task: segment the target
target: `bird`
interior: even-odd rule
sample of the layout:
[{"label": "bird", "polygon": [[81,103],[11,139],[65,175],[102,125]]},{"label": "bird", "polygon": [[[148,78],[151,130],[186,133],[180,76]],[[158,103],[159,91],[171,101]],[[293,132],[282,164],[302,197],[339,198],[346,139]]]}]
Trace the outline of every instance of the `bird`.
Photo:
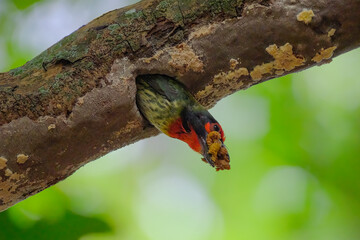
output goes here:
[{"label": "bird", "polygon": [[[189,92],[184,85],[172,77],[166,75],[156,74],[149,75],[141,75],[137,76],[136,81],[137,90],[136,99],[137,106],[141,113],[152,125],[165,134],[170,137],[178,139],[188,144],[190,148],[202,155],[207,163],[208,163],[214,168],[216,164],[209,153],[209,144],[208,135],[212,132],[218,132],[222,148],[226,148],[224,144],[225,138],[224,132],[220,124],[215,119]],[[226,149],[227,156],[229,160],[229,157]]]}]

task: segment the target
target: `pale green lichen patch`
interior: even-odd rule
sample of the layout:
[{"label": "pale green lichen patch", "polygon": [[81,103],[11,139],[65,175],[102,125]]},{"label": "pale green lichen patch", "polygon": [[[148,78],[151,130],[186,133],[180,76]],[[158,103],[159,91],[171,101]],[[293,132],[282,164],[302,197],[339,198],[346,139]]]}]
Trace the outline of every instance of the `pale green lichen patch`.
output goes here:
[{"label": "pale green lichen patch", "polygon": [[2,157],[0,157],[0,170],[1,170],[7,167],[7,162],[8,160],[6,158]]},{"label": "pale green lichen patch", "polygon": [[119,24],[112,24],[108,26],[109,31],[110,29],[110,34],[112,35],[116,34],[118,29],[120,28]]},{"label": "pale green lichen patch", "polygon": [[172,0],[162,0],[157,6],[152,13],[154,17],[158,19],[164,17],[167,19],[171,20],[174,22],[181,22],[183,18],[183,16],[179,8],[179,7],[178,3],[174,3],[174,1]]},{"label": "pale green lichen patch", "polygon": [[287,71],[290,71],[296,68],[296,67],[304,65],[306,59],[302,56],[296,56],[293,52],[293,48],[291,44],[287,43],[284,45],[279,47],[275,44],[268,46],[266,50],[275,60],[268,63],[264,63],[260,65],[255,66],[253,70],[250,74],[253,80],[258,81],[262,79],[264,75],[270,75],[272,74],[281,75]]},{"label": "pale green lichen patch", "polygon": [[312,19],[315,15],[313,11],[311,10],[304,10],[297,15],[297,20],[306,23],[304,24],[309,24],[312,20]]},{"label": "pale green lichen patch", "polygon": [[334,51],[336,50],[337,46],[332,46],[334,47],[330,47],[326,49],[323,48],[317,53],[316,54],[312,59],[312,61],[316,62],[317,63],[318,63],[324,60],[325,58],[325,60],[330,59],[333,55]]},{"label": "pale green lichen patch", "polygon": [[20,164],[24,164],[29,158],[29,156],[24,154],[18,154],[17,157],[17,163]]},{"label": "pale green lichen patch", "polygon": [[126,12],[125,11],[125,15],[130,15],[134,13],[136,13],[136,9],[134,8],[135,9],[131,9]]},{"label": "pale green lichen patch", "polygon": [[208,16],[214,16],[219,15],[235,17],[238,16],[237,10],[242,4],[241,0],[236,1],[232,0],[215,0],[207,1],[197,0],[193,1],[175,0],[163,0],[158,3],[156,8],[151,13],[151,15],[158,19],[161,18],[165,18],[179,25],[183,25],[196,19],[196,18],[205,14]]},{"label": "pale green lichen patch", "polygon": [[41,95],[46,95],[50,93],[49,90],[50,89],[47,89],[43,86],[39,88],[38,91]]}]

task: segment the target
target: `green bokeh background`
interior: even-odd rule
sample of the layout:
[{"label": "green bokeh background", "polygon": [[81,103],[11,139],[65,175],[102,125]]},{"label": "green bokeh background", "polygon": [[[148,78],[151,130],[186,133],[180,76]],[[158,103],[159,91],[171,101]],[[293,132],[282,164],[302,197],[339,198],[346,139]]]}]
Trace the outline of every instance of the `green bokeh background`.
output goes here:
[{"label": "green bokeh background", "polygon": [[[112,239],[131,240],[239,240],[286,240],[317,239],[321,240],[360,239],[360,80],[360,50],[355,50],[334,59],[332,63],[270,81],[236,93],[219,102],[211,111],[223,127],[227,136],[226,142],[231,155],[232,170],[227,172],[216,172],[201,162],[200,156],[190,150],[186,144],[162,135],[142,141],[114,152],[83,167],[72,176],[60,183],[20,203],[0,214],[0,239],[65,239],[108,240]],[[5,71],[23,64],[55,42],[43,43],[51,34],[58,31],[57,26],[72,25],[65,28],[74,30],[102,13],[90,11],[104,1],[66,0],[0,0],[0,70]],[[74,17],[72,6],[82,10],[86,17],[65,22],[67,18]],[[57,18],[48,19],[54,6],[65,6]],[[120,1],[116,3],[121,7],[134,1]],[[23,23],[35,21],[40,24],[28,25]],[[51,31],[43,26],[56,26]]]}]

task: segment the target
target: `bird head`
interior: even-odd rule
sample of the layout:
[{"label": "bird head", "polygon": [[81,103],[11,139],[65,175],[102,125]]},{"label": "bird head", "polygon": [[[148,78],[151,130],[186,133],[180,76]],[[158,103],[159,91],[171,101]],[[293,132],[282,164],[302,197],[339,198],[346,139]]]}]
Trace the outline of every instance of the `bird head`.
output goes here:
[{"label": "bird head", "polygon": [[214,131],[219,132],[221,139],[222,147],[225,147],[224,143],[225,139],[225,135],[221,126],[213,117],[207,110],[201,107],[186,107],[182,112],[180,117],[170,128],[169,135],[172,137],[177,138],[185,142],[195,151],[203,155],[205,159],[210,165],[214,167],[214,163],[211,159],[209,152],[209,146],[207,141],[207,137],[209,133]]}]

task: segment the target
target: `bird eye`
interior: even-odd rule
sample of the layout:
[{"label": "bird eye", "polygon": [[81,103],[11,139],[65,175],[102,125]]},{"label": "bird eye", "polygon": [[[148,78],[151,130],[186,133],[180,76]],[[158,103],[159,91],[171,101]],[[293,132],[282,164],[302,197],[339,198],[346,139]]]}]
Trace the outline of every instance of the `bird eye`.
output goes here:
[{"label": "bird eye", "polygon": [[220,129],[219,126],[216,124],[215,123],[213,127],[214,131],[218,131],[219,133]]}]

